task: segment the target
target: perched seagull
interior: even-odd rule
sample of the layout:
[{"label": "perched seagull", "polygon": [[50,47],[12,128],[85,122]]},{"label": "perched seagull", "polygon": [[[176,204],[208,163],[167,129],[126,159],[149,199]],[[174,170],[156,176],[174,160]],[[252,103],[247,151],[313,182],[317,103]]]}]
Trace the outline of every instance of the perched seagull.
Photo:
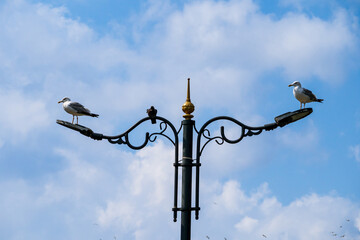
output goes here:
[{"label": "perched seagull", "polygon": [[77,102],[72,102],[67,96],[57,103],[63,103],[63,107],[66,112],[72,115],[73,115],[72,124],[74,123],[74,117],[76,116],[76,122],[78,125],[78,116],[86,115],[87,116],[96,117],[100,116],[97,114],[91,113],[89,109],[86,108],[81,104]]},{"label": "perched seagull", "polygon": [[304,106],[305,109],[305,104],[311,102],[322,102],[323,100],[324,99],[319,99],[309,90],[301,87],[301,83],[297,81],[296,81],[289,85],[288,85],[289,87],[294,86],[293,93],[295,97],[299,102],[300,100],[300,109],[302,109],[302,103]]}]

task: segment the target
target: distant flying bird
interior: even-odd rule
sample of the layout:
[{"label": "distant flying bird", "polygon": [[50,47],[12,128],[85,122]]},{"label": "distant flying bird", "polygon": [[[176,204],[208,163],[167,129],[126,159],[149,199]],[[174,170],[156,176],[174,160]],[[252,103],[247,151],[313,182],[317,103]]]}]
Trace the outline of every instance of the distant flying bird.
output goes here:
[{"label": "distant flying bird", "polygon": [[345,236],[346,235],[341,235],[340,238],[344,238]]},{"label": "distant flying bird", "polygon": [[156,118],[155,118],[157,114],[157,109],[154,108],[154,106],[151,106],[148,110],[147,108],[147,113],[151,120],[152,124],[155,124],[156,122]]},{"label": "distant flying bird", "polygon": [[302,109],[302,103],[304,107],[305,109],[305,104],[311,102],[321,102],[324,100],[322,99],[318,99],[310,90],[301,87],[301,83],[297,81],[296,81],[289,85],[288,85],[289,87],[294,86],[293,93],[295,97],[300,103],[300,109]]},{"label": "distant flying bird", "polygon": [[351,219],[346,219],[347,222],[351,221],[349,220]]},{"label": "distant flying bird", "polygon": [[66,112],[72,115],[73,115],[72,124],[74,124],[74,118],[76,115],[76,124],[78,124],[78,116],[82,116],[84,115],[93,117],[97,117],[100,115],[92,113],[91,113],[89,109],[86,108],[81,104],[77,102],[73,102],[67,97],[66,97],[57,103],[63,103],[63,107]]},{"label": "distant flying bird", "polygon": [[208,239],[210,239],[210,237],[208,236],[205,237]]},{"label": "distant flying bird", "polygon": [[261,235],[265,238],[267,238],[267,236],[265,234]]}]

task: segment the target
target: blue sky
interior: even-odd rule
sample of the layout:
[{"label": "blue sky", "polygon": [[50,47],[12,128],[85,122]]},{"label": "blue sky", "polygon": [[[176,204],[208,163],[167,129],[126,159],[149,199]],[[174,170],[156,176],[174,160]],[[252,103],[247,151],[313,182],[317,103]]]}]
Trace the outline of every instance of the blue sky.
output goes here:
[{"label": "blue sky", "polygon": [[[259,126],[273,122],[274,116],[300,108],[288,85],[296,80],[325,100],[322,104],[310,103],[314,113],[299,122],[249,138],[235,145],[209,143],[202,156],[200,200],[200,221],[193,220],[193,239],[261,239],[264,233],[268,239],[292,240],[317,239],[360,239],[360,103],[359,30],[360,2],[356,0],[338,1],[281,0],[277,1],[244,0],[218,1],[213,0],[185,1],[150,0],[146,1],[82,0],[62,1],[9,0],[0,2],[0,97],[3,112],[0,118],[0,200],[0,239],[150,239],[179,239],[180,222],[172,223],[173,173],[173,147],[167,140],[160,138],[143,150],[131,151],[125,146],[112,145],[105,141],[97,142],[56,124],[56,119],[72,120],[57,102],[66,96],[82,103],[100,116],[96,119],[81,116],[78,123],[108,135],[115,135],[123,132],[146,115],[145,110],[154,104],[159,115],[168,119],[178,128],[182,120],[181,104],[185,103],[187,78],[191,77],[191,98],[196,108],[194,116],[198,130],[209,118],[224,115],[233,117],[250,126]],[[225,125],[229,135],[236,136],[239,130],[228,122],[212,125],[211,132],[217,134],[220,124]],[[134,141],[141,141],[144,133],[140,129],[134,136]],[[142,129],[157,130],[158,126],[147,125]]]}]

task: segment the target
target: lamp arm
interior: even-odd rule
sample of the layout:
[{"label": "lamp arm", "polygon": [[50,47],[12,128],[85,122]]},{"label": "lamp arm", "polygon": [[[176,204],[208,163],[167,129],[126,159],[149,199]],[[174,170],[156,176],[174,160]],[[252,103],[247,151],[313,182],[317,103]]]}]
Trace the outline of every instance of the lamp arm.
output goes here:
[{"label": "lamp arm", "polygon": [[[162,117],[156,116],[157,117],[149,118],[151,117],[146,117],[142,119],[136,123],[126,131],[123,133],[118,135],[112,136],[110,136],[102,135],[102,139],[107,139],[110,143],[115,144],[124,144],[128,145],[131,149],[138,150],[144,148],[148,143],[149,142],[154,142],[157,138],[157,136],[162,136],[166,138],[177,148],[178,144],[178,133],[172,123],[170,122],[166,119]],[[156,119],[161,121],[159,125],[160,130],[161,131],[152,133],[146,132],[144,142],[140,145],[135,146],[131,142],[130,144],[129,136],[132,131],[144,122],[150,120],[154,120],[152,119]],[[165,132],[168,128],[168,125],[172,131],[174,135],[173,139],[167,135],[166,136]]]},{"label": "lamp arm", "polygon": [[[267,124],[263,126],[256,127],[252,127],[244,124],[237,120],[231,117],[225,116],[220,116],[211,119],[206,122],[200,129],[197,133],[198,133],[197,140],[197,157],[200,157],[206,145],[210,142],[214,140],[217,144],[221,145],[225,142],[232,144],[235,144],[241,141],[244,137],[249,136],[258,135],[264,130],[268,131],[274,129],[279,126],[275,123]],[[232,122],[241,127],[241,132],[239,137],[235,139],[229,139],[226,135],[224,126],[220,126],[220,135],[212,137],[210,131],[206,128],[212,123],[217,121],[221,121],[226,120]],[[201,138],[203,137],[208,140],[201,147]]]}]

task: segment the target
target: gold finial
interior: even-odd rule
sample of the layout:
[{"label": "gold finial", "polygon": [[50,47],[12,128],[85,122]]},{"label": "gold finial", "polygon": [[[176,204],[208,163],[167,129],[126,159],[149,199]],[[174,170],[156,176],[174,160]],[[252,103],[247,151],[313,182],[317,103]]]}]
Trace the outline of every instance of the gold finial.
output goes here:
[{"label": "gold finial", "polygon": [[191,103],[190,96],[190,78],[188,78],[187,95],[186,102],[182,105],[182,109],[185,114],[185,115],[182,116],[187,120],[189,120],[194,116],[190,114],[193,112],[194,112],[195,108],[193,104]]}]

